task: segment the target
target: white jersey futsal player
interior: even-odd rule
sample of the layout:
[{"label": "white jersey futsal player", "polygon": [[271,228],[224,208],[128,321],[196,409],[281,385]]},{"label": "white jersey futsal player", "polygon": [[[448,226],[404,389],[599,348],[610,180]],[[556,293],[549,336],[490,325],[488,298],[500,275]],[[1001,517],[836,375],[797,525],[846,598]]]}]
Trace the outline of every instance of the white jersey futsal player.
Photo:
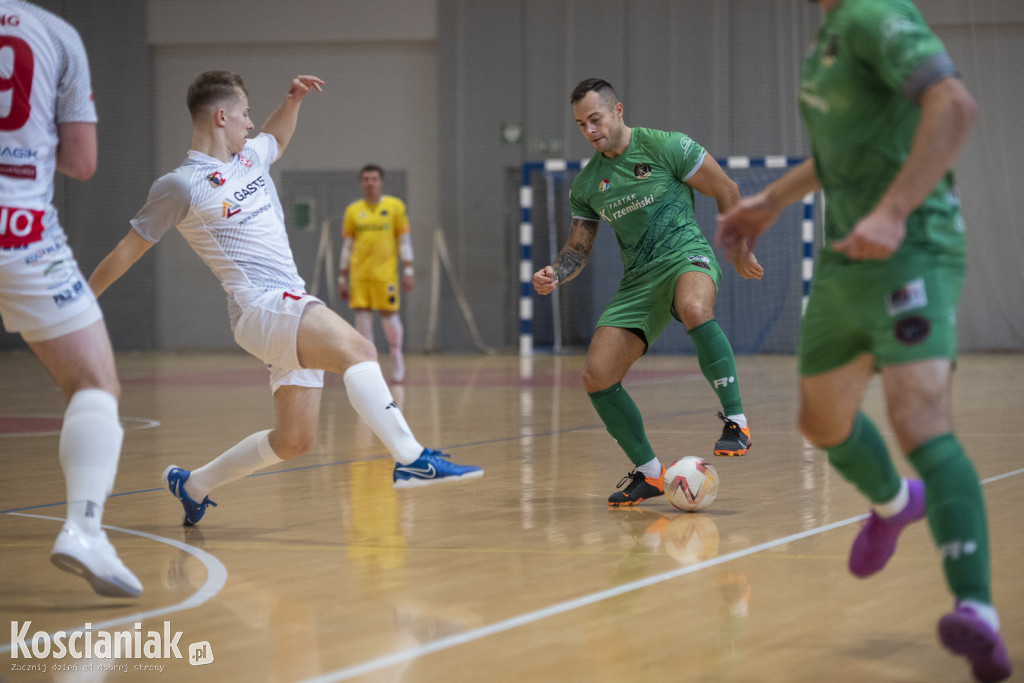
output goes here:
[{"label": "white jersey futsal player", "polygon": [[392,481],[399,488],[483,475],[479,467],[454,465],[440,452],[423,447],[412,434],[381,373],[374,346],[320,300],[305,293],[287,239],[282,210],[268,169],[286,148],[295,129],[301,101],[311,90],[321,90],[323,80],[306,74],[293,79],[287,97],[252,140],[247,91],[240,76],[224,71],[209,71],[198,76],[189,88],[187,100],[194,127],[192,146],[183,165],[154,182],[146,204],[134,218],[128,234],[100,264],[89,281],[98,296],[174,226],[219,279],[228,296],[229,315],[236,343],[268,365],[277,419],[275,429],[253,433],[203,467],[191,472],[172,465],[164,473],[165,484],[184,506],[184,525],[196,524],[206,512],[211,490],[268,466],[307,453],[315,441],[325,369],[342,375],[351,404],[388,448],[396,462]]},{"label": "white jersey futsal player", "polygon": [[120,388],[104,318],[78,267],[52,204],[55,171],[84,182],[94,174],[97,161],[96,115],[86,52],[77,31],[61,18],[26,2],[0,0],[0,50],[4,54],[0,112],[0,143],[5,153],[0,163],[0,313],[6,330],[20,334],[53,376],[68,400],[59,440],[58,454],[66,485],[67,517],[50,554],[52,562],[60,569],[83,576],[98,594],[114,597],[136,597],[143,591],[139,580],[122,564],[101,526],[102,512],[116,475],[123,434],[118,415]]}]

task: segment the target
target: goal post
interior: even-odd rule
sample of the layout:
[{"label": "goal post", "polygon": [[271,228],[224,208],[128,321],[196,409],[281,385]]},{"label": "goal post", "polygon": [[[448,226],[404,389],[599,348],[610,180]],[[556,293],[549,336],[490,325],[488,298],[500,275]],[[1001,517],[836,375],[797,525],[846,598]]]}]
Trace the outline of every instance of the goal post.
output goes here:
[{"label": "goal post", "polygon": [[520,219],[519,233],[520,255],[519,343],[520,355],[528,356],[533,354],[533,297],[532,276],[534,271],[533,248],[534,231],[533,214],[534,202],[532,176],[537,170],[546,174],[562,171],[579,171],[586,164],[588,160],[570,161],[559,159],[548,159],[543,161],[525,162],[522,167],[522,180],[519,193]]},{"label": "goal post", "polygon": [[[790,231],[779,225],[760,238],[756,252],[766,270],[765,281],[772,284],[760,289],[744,282],[733,284],[733,269],[723,267],[723,289],[728,288],[716,311],[720,323],[732,313],[737,319],[735,327],[744,329],[751,315],[763,318],[736,348],[737,353],[774,352],[792,352],[795,348],[799,318],[805,309],[813,270],[817,192],[804,197],[801,203],[784,211],[778,223],[791,226]],[[538,347],[560,352],[568,323],[563,320],[558,288],[549,296],[539,321],[532,277],[541,263],[550,263],[564,242],[564,230],[569,224],[567,194],[571,180],[589,160],[547,159],[522,163],[519,192],[519,285],[519,354],[530,357]],[[740,186],[742,196],[751,194],[803,161],[802,157],[778,155],[761,157],[731,156],[717,160]],[[586,270],[599,270],[593,280],[600,286],[602,301],[576,306],[581,295],[577,292],[572,311],[593,309],[591,327],[621,274],[621,265],[613,277],[617,256],[596,258],[597,248]],[[710,242],[713,237],[715,202],[696,194],[698,223]],[[687,340],[675,339],[666,344],[659,341],[660,352],[688,352]],[[542,322],[543,339],[539,340],[537,322]],[[604,251],[614,251],[606,242]],[[575,345],[570,337],[567,346]]]}]

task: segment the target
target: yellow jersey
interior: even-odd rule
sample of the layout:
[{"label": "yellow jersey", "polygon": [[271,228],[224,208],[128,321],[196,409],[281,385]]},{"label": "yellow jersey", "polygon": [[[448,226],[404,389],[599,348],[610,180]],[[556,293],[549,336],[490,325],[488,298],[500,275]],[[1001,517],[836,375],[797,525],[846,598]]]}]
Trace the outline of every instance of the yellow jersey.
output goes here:
[{"label": "yellow jersey", "polygon": [[350,281],[370,281],[397,282],[398,246],[400,236],[409,232],[409,225],[404,203],[401,199],[388,195],[382,195],[378,203],[372,206],[363,199],[351,203],[345,210],[342,228],[342,237],[353,239],[349,270]]}]

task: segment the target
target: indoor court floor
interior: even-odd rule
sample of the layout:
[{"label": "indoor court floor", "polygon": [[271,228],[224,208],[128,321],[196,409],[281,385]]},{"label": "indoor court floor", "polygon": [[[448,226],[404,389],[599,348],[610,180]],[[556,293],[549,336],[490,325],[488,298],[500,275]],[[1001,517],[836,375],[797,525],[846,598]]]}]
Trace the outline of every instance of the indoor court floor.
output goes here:
[{"label": "indoor court floor", "polygon": [[[854,579],[846,570],[847,551],[868,508],[857,492],[828,467],[824,454],[808,447],[795,428],[796,360],[788,356],[739,356],[739,378],[754,444],[746,458],[713,458],[710,451],[721,430],[717,403],[692,356],[651,356],[641,359],[624,382],[646,417],[649,439],[665,465],[683,455],[707,456],[721,476],[719,498],[703,513],[680,513],[661,497],[631,509],[609,509],[605,500],[632,466],[602,426],[580,383],[583,356],[408,355],[407,380],[392,390],[419,441],[486,470],[482,478],[398,491],[391,487],[392,458],[352,410],[339,377],[328,377],[314,451],[212,492],[217,504],[196,527],[181,527],[182,508],[159,483],[166,465],[196,468],[252,432],[273,427],[272,402],[263,365],[243,353],[119,353],[125,438],[117,481],[103,517],[110,539],[146,588],[137,600],[99,598],[81,579],[54,569],[47,557],[64,515],[64,488],[56,455],[63,400],[41,365],[28,352],[0,352],[0,626],[0,682],[341,681],[463,682],[468,681],[971,682],[968,664],[940,648],[935,624],[953,606],[926,523],[908,528],[889,567],[869,580]],[[955,426],[983,481],[991,529],[994,596],[1017,677],[1024,675],[1024,355],[962,356],[955,380]],[[15,642],[24,623],[30,652],[34,634],[81,631],[94,637],[121,632],[162,642],[161,656],[27,658]],[[894,448],[876,379],[865,406]]]}]

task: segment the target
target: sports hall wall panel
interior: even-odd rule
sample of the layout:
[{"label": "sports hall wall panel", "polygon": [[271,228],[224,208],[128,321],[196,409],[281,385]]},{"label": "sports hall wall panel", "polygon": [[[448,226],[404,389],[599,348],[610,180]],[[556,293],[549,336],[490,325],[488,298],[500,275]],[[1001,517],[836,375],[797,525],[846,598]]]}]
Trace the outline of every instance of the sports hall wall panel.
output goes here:
[{"label": "sports hall wall panel", "polygon": [[[718,155],[804,155],[810,151],[795,106],[801,57],[822,22],[818,6],[797,0],[594,0],[510,0],[501,4],[468,0],[297,0],[284,4],[271,0],[89,0],[41,0],[40,4],[66,16],[79,28],[90,54],[99,113],[100,169],[90,182],[58,181],[57,204],[85,272],[124,235],[153,178],[179,164],[191,138],[183,91],[201,69],[228,68],[244,73],[253,96],[253,119],[259,125],[280,100],[290,76],[317,71],[330,88],[304,107],[298,133],[276,171],[353,171],[371,159],[405,173],[412,222],[444,229],[458,280],[488,345],[515,350],[519,319],[511,291],[517,287],[517,200],[506,181],[527,159],[589,157],[589,147],[573,123],[567,95],[580,79],[598,74],[615,83],[625,101],[627,122],[685,131]],[[969,270],[960,311],[961,347],[966,350],[1024,350],[1024,236],[1019,178],[1024,177],[1024,139],[1018,121],[1024,93],[1014,86],[1024,69],[1024,5],[1016,0],[919,0],[918,5],[943,39],[980,106],[980,115],[956,166],[970,235]],[[220,289],[180,239],[169,238],[106,294],[102,301],[115,345],[121,349],[233,348]],[[425,343],[431,234],[426,230],[414,234],[419,286],[406,300],[407,347],[414,352]],[[452,292],[444,286],[436,348],[441,351],[473,351]],[[502,127],[520,127],[519,141],[502,141]],[[14,335],[0,334],[0,349],[21,345]],[[319,23],[294,20],[308,16],[324,17]]]}]

